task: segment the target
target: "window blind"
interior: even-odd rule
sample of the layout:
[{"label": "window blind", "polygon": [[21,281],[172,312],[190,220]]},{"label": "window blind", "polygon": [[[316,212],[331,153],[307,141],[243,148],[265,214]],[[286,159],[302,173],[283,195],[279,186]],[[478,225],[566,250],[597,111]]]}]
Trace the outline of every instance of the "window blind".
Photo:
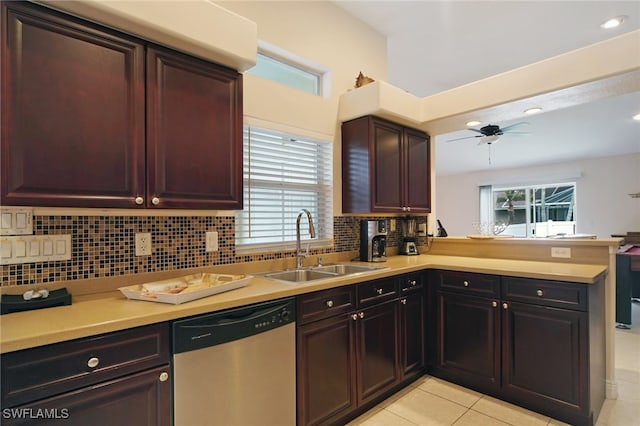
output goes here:
[{"label": "window blind", "polygon": [[268,248],[278,249],[294,247],[296,238],[296,219],[301,209],[305,208],[311,212],[316,230],[316,239],[310,241],[306,217],[301,220],[301,238],[305,244],[310,242],[314,245],[330,245],[333,236],[332,199],[332,143],[299,137],[275,131],[244,126],[244,210],[238,213],[236,219],[236,247],[238,251],[249,251]]}]

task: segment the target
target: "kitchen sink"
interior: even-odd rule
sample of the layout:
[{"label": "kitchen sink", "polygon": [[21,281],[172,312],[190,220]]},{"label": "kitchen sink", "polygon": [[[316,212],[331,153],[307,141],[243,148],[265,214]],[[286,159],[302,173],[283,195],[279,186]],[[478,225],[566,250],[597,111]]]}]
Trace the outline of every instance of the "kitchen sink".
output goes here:
[{"label": "kitchen sink", "polygon": [[331,265],[315,267],[312,269],[315,271],[332,272],[341,275],[347,275],[380,270],[386,268],[382,267],[370,266],[359,265],[339,264]]},{"label": "kitchen sink", "polygon": [[298,269],[294,270],[288,270],[269,273],[265,274],[264,277],[283,281],[294,282],[305,282],[334,277],[339,276],[336,273],[306,269]]},{"label": "kitchen sink", "polygon": [[307,282],[344,276],[387,269],[386,267],[342,264],[331,265],[312,267],[301,269],[277,271],[257,274],[266,278],[293,283]]}]

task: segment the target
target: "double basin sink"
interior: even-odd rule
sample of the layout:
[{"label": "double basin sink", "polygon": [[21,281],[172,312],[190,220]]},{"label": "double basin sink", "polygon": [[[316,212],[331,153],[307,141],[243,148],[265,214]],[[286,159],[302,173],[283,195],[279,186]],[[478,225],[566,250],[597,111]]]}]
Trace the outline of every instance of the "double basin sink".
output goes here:
[{"label": "double basin sink", "polygon": [[259,274],[266,278],[292,283],[301,283],[324,279],[377,271],[388,269],[384,267],[343,264],[337,264],[333,265],[319,266],[314,267],[299,269],[278,271]]}]

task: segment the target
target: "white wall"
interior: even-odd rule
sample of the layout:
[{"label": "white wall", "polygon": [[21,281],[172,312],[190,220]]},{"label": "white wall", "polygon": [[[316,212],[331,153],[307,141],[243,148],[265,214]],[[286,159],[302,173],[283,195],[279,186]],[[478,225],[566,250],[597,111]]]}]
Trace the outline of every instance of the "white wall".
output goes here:
[{"label": "white wall", "polygon": [[580,160],[543,166],[480,172],[436,177],[436,217],[441,220],[449,235],[454,236],[462,236],[476,233],[471,224],[479,219],[479,197],[478,186],[482,184],[536,184],[576,181],[576,205],[577,233],[586,233],[595,234],[601,238],[609,237],[613,234],[624,234],[629,231],[640,231],[640,199],[631,197],[627,194],[640,192],[640,153],[619,156]]}]

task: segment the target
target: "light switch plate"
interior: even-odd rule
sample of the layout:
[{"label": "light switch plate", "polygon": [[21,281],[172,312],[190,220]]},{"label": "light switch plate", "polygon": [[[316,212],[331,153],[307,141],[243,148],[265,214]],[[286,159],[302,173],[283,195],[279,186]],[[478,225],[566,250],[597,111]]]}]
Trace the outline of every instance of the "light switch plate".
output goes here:
[{"label": "light switch plate", "polygon": [[31,208],[21,207],[0,207],[0,235],[33,235],[33,211]]},{"label": "light switch plate", "polygon": [[4,236],[0,237],[0,264],[4,265],[15,264],[70,260],[72,256],[71,239],[71,234],[62,234],[58,235],[38,235],[16,236]]}]

